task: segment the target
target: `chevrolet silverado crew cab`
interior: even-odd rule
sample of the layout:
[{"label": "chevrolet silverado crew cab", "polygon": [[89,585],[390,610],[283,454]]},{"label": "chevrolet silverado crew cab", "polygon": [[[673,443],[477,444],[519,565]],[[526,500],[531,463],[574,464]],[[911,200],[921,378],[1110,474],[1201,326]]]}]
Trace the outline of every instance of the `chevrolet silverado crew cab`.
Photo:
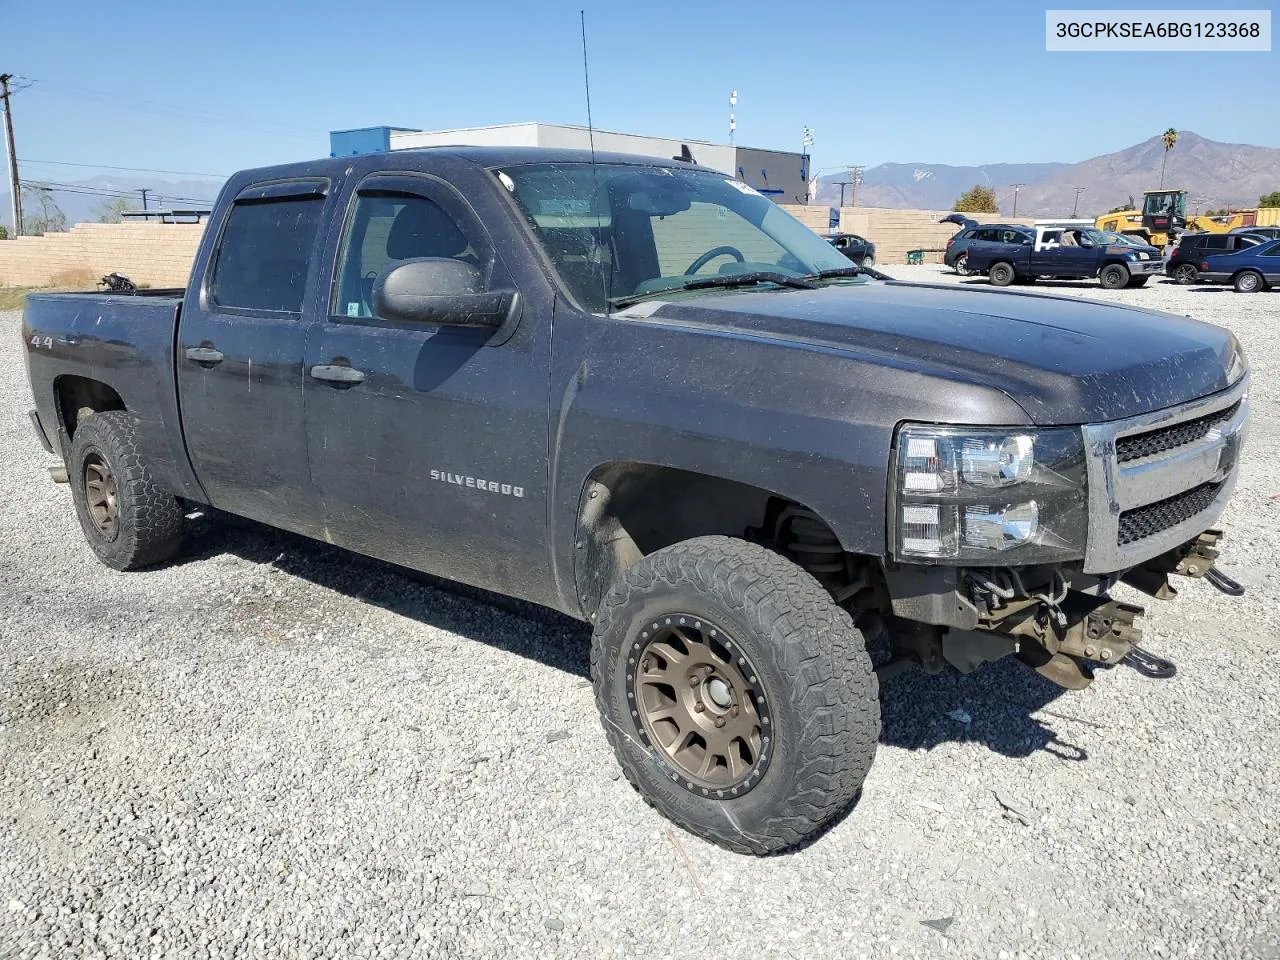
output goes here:
[{"label": "chevrolet silverado crew cab", "polygon": [[29,296],[23,326],[37,437],[60,460],[87,543],[104,563],[123,571],[175,559],[187,514],[208,506],[398,564],[563,611],[593,624],[591,668],[604,731],[628,779],[668,818],[728,848],[765,854],[816,833],[856,800],[881,733],[878,679],[906,663],[965,671],[1010,654],[1068,689],[1088,685],[1097,669],[1140,655],[1140,608],[1108,596],[1119,580],[1168,599],[1174,574],[1232,583],[1215,569],[1217,519],[1233,490],[1248,410],[1247,359],[1230,332],[1181,317],[1046,296],[878,280],[742,181],[688,163],[574,151],[454,147],[325,160],[242,172],[229,179],[208,222],[186,290]]},{"label": "chevrolet silverado crew cab", "polygon": [[1154,275],[1161,274],[1164,264],[1158,248],[1130,243],[1111,243],[1105,234],[1096,229],[1053,226],[1036,226],[1033,236],[1020,237],[1012,243],[978,242],[968,245],[966,267],[969,273],[986,274],[994,286],[1007,286],[1015,282],[1030,283],[1043,276],[1065,279],[1097,278],[1104,288],[1142,287]]}]

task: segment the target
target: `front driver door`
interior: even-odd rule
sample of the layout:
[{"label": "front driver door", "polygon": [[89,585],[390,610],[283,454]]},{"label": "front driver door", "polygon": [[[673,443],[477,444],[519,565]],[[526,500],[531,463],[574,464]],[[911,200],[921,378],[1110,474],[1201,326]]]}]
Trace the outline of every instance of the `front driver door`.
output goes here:
[{"label": "front driver door", "polygon": [[[527,599],[547,601],[547,416],[550,337],[547,320],[526,304],[514,331],[393,321],[375,316],[371,294],[377,278],[402,260],[424,257],[456,258],[479,266],[489,290],[515,288],[488,235],[465,201],[443,181],[424,175],[380,173],[365,178],[351,196],[342,237],[338,239],[328,317],[316,327],[308,343],[307,428],[312,472],[330,542],[423,571]],[[334,368],[354,371],[334,381]]]}]

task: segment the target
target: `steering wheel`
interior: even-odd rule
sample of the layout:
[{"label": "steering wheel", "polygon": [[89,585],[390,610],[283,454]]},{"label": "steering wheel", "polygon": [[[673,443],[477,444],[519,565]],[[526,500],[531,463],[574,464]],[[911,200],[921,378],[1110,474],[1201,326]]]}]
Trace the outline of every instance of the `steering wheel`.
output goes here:
[{"label": "steering wheel", "polygon": [[709,250],[697,258],[684,272],[686,276],[694,274],[714,258],[723,255],[731,255],[740,263],[745,262],[745,257],[737,248],[726,245],[722,245]]}]

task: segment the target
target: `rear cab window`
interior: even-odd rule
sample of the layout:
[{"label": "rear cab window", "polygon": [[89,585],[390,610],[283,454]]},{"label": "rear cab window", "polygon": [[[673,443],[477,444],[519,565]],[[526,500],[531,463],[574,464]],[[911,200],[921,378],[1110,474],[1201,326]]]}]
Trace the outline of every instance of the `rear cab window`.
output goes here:
[{"label": "rear cab window", "polygon": [[322,181],[298,181],[256,185],[243,190],[233,203],[223,227],[213,258],[207,296],[211,307],[234,311],[301,314],[306,282],[322,220],[327,184]]}]

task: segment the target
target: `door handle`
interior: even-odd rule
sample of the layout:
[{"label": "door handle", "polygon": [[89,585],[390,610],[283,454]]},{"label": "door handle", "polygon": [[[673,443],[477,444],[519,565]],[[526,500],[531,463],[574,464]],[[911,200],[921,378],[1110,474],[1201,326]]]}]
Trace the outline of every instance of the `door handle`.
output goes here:
[{"label": "door handle", "polygon": [[340,385],[353,386],[363,382],[365,378],[365,373],[349,366],[332,364],[314,365],[309,372],[312,378]]},{"label": "door handle", "polygon": [[223,353],[211,347],[201,346],[186,348],[185,354],[188,359],[198,364],[212,366],[221,362],[225,358]]}]

